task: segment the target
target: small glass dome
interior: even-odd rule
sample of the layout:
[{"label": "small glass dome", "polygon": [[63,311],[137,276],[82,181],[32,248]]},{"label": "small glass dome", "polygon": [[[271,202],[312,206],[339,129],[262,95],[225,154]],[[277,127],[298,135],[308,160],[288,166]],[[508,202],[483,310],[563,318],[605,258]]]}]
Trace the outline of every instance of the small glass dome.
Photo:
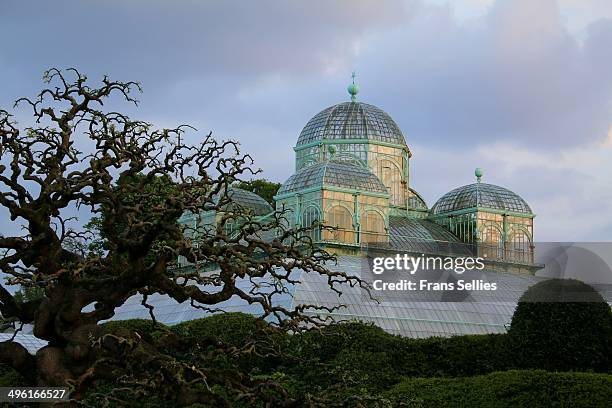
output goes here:
[{"label": "small glass dome", "polygon": [[[265,215],[274,211],[273,207],[264,199],[255,193],[242,189],[234,187],[228,188],[228,196],[232,202],[226,205],[225,209],[230,211],[238,205],[242,210],[247,210],[254,215]],[[216,203],[219,199],[217,196]]]},{"label": "small glass dome", "polygon": [[422,196],[415,190],[413,188],[409,188],[408,201],[409,207],[417,209],[420,209],[427,210],[428,208],[426,203]]},{"label": "small glass dome", "polygon": [[342,162],[335,162],[332,161],[320,163],[301,169],[287,180],[278,191],[277,195],[281,195],[306,189],[313,187],[317,187],[326,185],[359,191],[366,191],[380,193],[388,193],[387,189],[377,176],[371,172],[368,168]]},{"label": "small glass dome", "polygon": [[387,113],[375,106],[359,102],[345,102],[327,108],[320,112],[307,122],[297,141],[297,146],[305,145],[319,140],[354,139],[363,139],[380,141],[400,145],[406,145],[404,137],[398,126]]},{"label": "small glass dome", "polygon": [[477,182],[473,184],[468,185],[457,188],[447,193],[438,200],[432,208],[432,214],[441,214],[476,207],[485,208],[525,214],[532,214],[531,209],[525,200],[515,193],[505,188],[495,185]]}]

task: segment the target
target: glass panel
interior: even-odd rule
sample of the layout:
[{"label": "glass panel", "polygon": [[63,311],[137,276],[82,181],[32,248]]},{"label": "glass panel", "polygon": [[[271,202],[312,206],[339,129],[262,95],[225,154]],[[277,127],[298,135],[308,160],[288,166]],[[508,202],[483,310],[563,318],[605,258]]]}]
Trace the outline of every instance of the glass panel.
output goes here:
[{"label": "glass panel", "polygon": [[528,204],[519,196],[513,192],[502,187],[485,183],[474,183],[453,190],[445,194],[432,208],[433,214],[439,214],[475,207],[489,208],[527,214],[532,214],[531,210]]},{"label": "glass panel", "polygon": [[327,108],[315,115],[306,125],[299,136],[297,144],[298,146],[324,139],[365,139],[397,144],[405,144],[404,138],[398,126],[388,114],[375,106],[358,102],[345,102]]}]

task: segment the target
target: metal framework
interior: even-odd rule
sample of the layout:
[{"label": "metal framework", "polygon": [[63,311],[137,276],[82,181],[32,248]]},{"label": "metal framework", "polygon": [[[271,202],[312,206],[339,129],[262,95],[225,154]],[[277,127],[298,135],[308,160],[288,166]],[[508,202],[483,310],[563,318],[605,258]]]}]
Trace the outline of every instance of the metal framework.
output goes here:
[{"label": "metal framework", "polygon": [[535,217],[526,201],[513,192],[502,187],[479,182],[457,188],[444,195],[432,208],[430,218],[446,228],[464,242],[476,244],[478,254],[489,259],[509,262],[530,264],[534,263],[533,242],[533,219]]},{"label": "metal framework", "polygon": [[[310,227],[305,234],[339,256],[338,265],[330,265],[331,269],[358,276],[363,269],[363,258],[355,255],[371,245],[376,250],[463,257],[477,255],[489,258],[487,273],[496,274],[495,279],[501,282],[499,291],[473,294],[479,302],[411,302],[403,297],[380,303],[370,302],[358,288],[346,287],[340,300],[320,275],[293,271],[302,283],[291,286],[274,301],[282,305],[315,304],[324,307],[314,313],[327,315],[335,320],[358,319],[373,322],[389,332],[415,337],[477,333],[504,332],[524,288],[538,279],[530,274],[539,267],[533,264],[533,214],[530,207],[520,196],[502,187],[480,182],[483,171],[476,169],[477,183],[457,188],[446,194],[429,210],[425,201],[410,185],[410,151],[398,126],[388,115],[377,107],[355,101],[359,87],[354,82],[347,87],[352,101],[332,106],[315,115],[305,126],[294,149],[296,154],[296,171],[283,185],[275,197],[277,210],[284,209],[287,227]],[[161,320],[170,324],[203,316],[208,312],[159,297],[148,300],[160,304]],[[194,239],[219,223],[220,215],[212,210],[198,214],[184,214],[180,221],[185,227],[185,234]],[[264,221],[272,208],[255,194],[240,190],[231,193],[233,203],[223,210],[232,212],[236,205],[248,209]],[[117,313],[124,318],[147,317],[149,313],[135,297]],[[235,297],[220,306],[227,311],[243,311],[257,315],[262,311]],[[260,281],[245,281],[236,283],[246,290]],[[500,270],[518,272],[524,276],[496,273],[498,265]],[[341,305],[345,307],[329,313],[324,310]],[[237,224],[225,224],[228,234]],[[260,277],[263,285],[269,277]],[[321,228],[322,224],[335,229]]]},{"label": "metal framework", "polygon": [[[478,182],[452,190],[446,194],[429,210],[425,201],[410,185],[409,164],[411,153],[400,129],[389,115],[375,106],[355,101],[359,88],[353,82],[348,88],[352,100],[325,108],[306,123],[294,149],[296,153],[296,173],[284,183],[276,198],[278,207],[289,208],[293,224],[304,226],[322,224],[335,227],[334,231],[312,231],[312,238],[322,242],[354,245],[366,243],[386,243],[396,247],[401,243],[409,248],[408,242],[423,240],[445,242],[455,245],[452,249],[456,252],[458,243],[465,244],[458,252],[470,250],[490,259],[522,263],[533,263],[533,214],[530,207],[520,196],[505,188],[480,182],[482,171],[477,169]],[[431,236],[426,235],[435,230],[434,225],[438,225],[447,235],[437,233]]]},{"label": "metal framework", "polygon": [[[295,226],[313,227],[309,234],[314,240],[349,245],[359,245],[365,242],[388,242],[388,215],[390,195],[385,185],[368,168],[351,164],[346,162],[327,161],[303,168],[285,182],[275,197],[277,209],[286,209]],[[334,228],[333,230],[321,229],[323,225]]]},{"label": "metal framework", "polygon": [[411,154],[399,127],[387,113],[372,105],[354,101],[334,105],[318,113],[306,124],[299,137],[295,148],[296,156],[296,171],[327,161],[340,161],[367,168],[382,181],[390,195],[390,205],[408,210],[413,203],[410,199],[409,186],[409,161]]}]

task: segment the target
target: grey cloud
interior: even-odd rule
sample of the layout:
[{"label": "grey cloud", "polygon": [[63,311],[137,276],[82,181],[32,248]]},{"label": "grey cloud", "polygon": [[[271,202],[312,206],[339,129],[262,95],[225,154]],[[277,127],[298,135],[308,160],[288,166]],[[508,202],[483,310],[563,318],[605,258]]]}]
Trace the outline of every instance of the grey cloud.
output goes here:
[{"label": "grey cloud", "polygon": [[384,102],[405,131],[421,141],[468,146],[490,140],[512,140],[521,144],[550,149],[604,139],[611,120],[612,106],[612,79],[606,70],[612,63],[612,20],[601,20],[592,26],[582,44],[566,32],[554,0],[498,0],[487,15],[469,24],[459,25],[446,8],[428,8],[426,12],[416,14],[415,20],[401,29],[382,36],[371,42],[360,57],[364,79],[371,90],[370,97]]},{"label": "grey cloud", "polygon": [[[525,197],[539,214],[538,222],[548,233],[561,235],[581,224],[580,208],[590,208],[566,188],[578,185],[578,173],[546,172],[537,164],[510,175],[503,172],[496,157],[477,154],[478,147],[498,140],[540,151],[554,151],[603,139],[610,125],[612,92],[612,21],[603,19],[591,24],[581,41],[569,34],[553,0],[497,0],[484,17],[459,23],[452,13],[457,1],[446,7],[434,7],[423,1],[364,1],[205,1],[65,1],[0,1],[0,34],[5,40],[0,51],[0,106],[5,107],[15,98],[39,90],[41,71],[51,66],[76,66],[94,79],[105,72],[118,79],[142,80],[145,91],[140,109],[127,108],[133,115],[164,127],[185,123],[194,124],[201,132],[189,136],[196,138],[212,129],[217,138],[237,138],[265,171],[264,176],[280,182],[293,173],[294,159],[292,148],[303,125],[322,108],[348,99],[345,90],[350,72],[356,68],[361,91],[359,99],[382,107],[398,122],[415,154],[413,164],[414,186],[425,195],[430,206],[447,190],[473,181],[473,168],[484,166],[487,181],[513,189]],[[556,227],[552,214],[567,214],[569,207],[577,214],[565,231]],[[598,230],[586,226],[582,236],[610,236],[610,221],[604,220]],[[555,209],[551,199],[567,202],[568,208]]]},{"label": "grey cloud", "polygon": [[400,22],[403,6],[399,1],[387,2],[384,8],[374,1],[339,1],[329,2],[318,0],[308,2],[263,0],[255,2],[233,1],[151,1],[137,0],[126,2],[117,0],[100,2],[60,0],[51,2],[41,1],[3,2],[0,6],[0,35],[11,40],[4,42],[1,57],[4,66],[26,73],[30,78],[50,66],[77,66],[93,74],[138,75],[151,89],[181,79],[206,76],[242,76],[250,78],[277,73],[306,76],[320,73],[331,60],[348,58],[353,52],[352,45],[363,33]]}]

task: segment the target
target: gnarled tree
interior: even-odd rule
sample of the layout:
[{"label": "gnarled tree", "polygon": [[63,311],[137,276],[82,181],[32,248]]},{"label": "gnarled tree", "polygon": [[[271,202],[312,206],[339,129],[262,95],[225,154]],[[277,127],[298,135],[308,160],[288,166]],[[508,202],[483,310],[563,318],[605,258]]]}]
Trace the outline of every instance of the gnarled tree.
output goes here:
[{"label": "gnarled tree", "polygon": [[[264,317],[274,316],[281,326],[294,327],[302,322],[318,323],[303,313],[310,305],[288,310],[272,301],[272,297],[294,281],[290,272],[296,269],[326,275],[330,286],[337,290],[340,284],[362,285],[359,279],[326,269],[325,263],[333,257],[316,249],[300,229],[286,228],[282,211],[276,212],[264,222],[245,214],[226,213],[215,228],[199,232],[196,240],[188,238],[176,221],[186,211],[198,214],[203,210],[223,210],[231,200],[227,188],[246,174],[254,174],[251,157],[241,154],[235,141],[217,142],[209,134],[194,146],[184,142],[186,126],[157,130],[150,124],[107,109],[103,103],[114,96],[134,104],[133,91],[141,90],[137,82],[116,82],[105,77],[97,86],[89,86],[86,77],[74,69],[63,71],[52,69],[44,75],[48,86],[35,99],[23,98],[14,104],[32,110],[33,126],[21,128],[6,110],[0,110],[0,205],[5,208],[14,224],[23,227],[22,234],[0,236],[0,269],[7,278],[0,289],[1,315],[33,326],[33,334],[49,344],[32,356],[18,342],[0,342],[0,361],[13,367],[33,384],[55,386],[70,384],[77,399],[87,384],[98,377],[115,376],[122,365],[108,356],[115,356],[144,371],[168,370],[165,376],[151,375],[148,386],[182,387],[193,382],[214,381],[203,369],[163,363],[169,358],[148,348],[137,336],[124,339],[101,334],[99,322],[112,318],[116,309],[132,296],[143,295],[143,306],[150,294],[164,294],[180,302],[188,301],[196,307],[210,307],[236,296],[249,303],[260,305]],[[89,249],[86,231],[72,226],[70,215],[96,217],[105,242],[94,251]],[[45,295],[23,302],[17,302],[6,284],[40,288]],[[187,276],[168,273],[179,255],[195,266]],[[269,277],[270,285],[243,290],[236,285],[237,280]],[[237,378],[232,383],[246,395],[263,385]],[[225,235],[224,223],[240,219],[238,233]],[[216,273],[200,273],[200,264],[218,264]],[[274,240],[261,240],[262,232],[278,232]]]}]

